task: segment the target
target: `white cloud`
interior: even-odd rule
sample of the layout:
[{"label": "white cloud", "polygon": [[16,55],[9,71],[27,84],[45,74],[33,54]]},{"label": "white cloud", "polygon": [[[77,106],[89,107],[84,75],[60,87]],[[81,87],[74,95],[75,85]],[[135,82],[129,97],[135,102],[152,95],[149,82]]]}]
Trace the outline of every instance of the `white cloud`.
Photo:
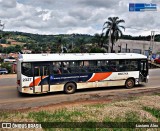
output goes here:
[{"label": "white cloud", "polygon": [[[109,17],[117,16],[121,19],[125,20],[124,26],[128,27],[124,33],[125,34],[140,35],[144,35],[148,34],[151,30],[159,30],[160,26],[159,18],[160,20],[159,12],[129,12],[128,7],[129,3],[143,2],[152,3],[156,3],[159,7],[160,3],[158,0],[122,0],[119,1],[115,0],[61,0],[57,1],[49,0],[0,0],[0,14],[2,22],[5,23],[5,30],[20,31],[33,33],[57,34],[74,33],[91,34],[100,33],[102,29],[103,24],[107,19]],[[132,29],[136,27],[138,29]]]},{"label": "white cloud", "polygon": [[84,6],[91,6],[96,8],[99,7],[112,8],[118,4],[119,2],[116,0],[79,0],[79,3],[83,5]]},{"label": "white cloud", "polygon": [[94,35],[96,33],[101,33],[96,31],[98,30],[93,29],[95,28],[89,27],[84,28],[82,27],[76,27],[78,28],[71,29],[67,31],[67,34],[79,33],[80,34],[89,34]]},{"label": "white cloud", "polygon": [[0,0],[0,5],[5,8],[12,8],[16,7],[16,3],[17,5],[16,0]]}]

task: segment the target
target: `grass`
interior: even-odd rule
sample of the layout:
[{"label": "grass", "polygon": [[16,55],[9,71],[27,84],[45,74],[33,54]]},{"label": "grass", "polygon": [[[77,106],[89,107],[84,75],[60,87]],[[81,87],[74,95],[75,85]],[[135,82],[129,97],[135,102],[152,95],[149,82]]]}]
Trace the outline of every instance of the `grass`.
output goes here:
[{"label": "grass", "polygon": [[[6,121],[8,122],[10,121],[15,122],[22,121],[20,122],[48,122],[48,126],[47,123],[45,123],[44,127],[47,127],[43,129],[45,130],[52,131],[52,130],[56,130],[60,131],[63,130],[68,131],[72,130],[83,131],[104,131],[108,130],[119,131],[132,131],[135,129],[127,128],[119,128],[117,127],[122,127],[123,122],[128,122],[132,124],[134,122],[155,122],[159,121],[160,123],[160,102],[159,104],[160,96],[158,95],[153,95],[151,96],[138,97],[136,100],[127,100],[110,103],[86,105],[72,106],[55,110],[54,107],[50,107],[49,110],[44,109],[37,111],[14,112],[10,112],[0,111],[0,122]],[[95,128],[101,124],[105,124],[110,122],[111,126],[110,124],[109,126],[114,128]],[[50,128],[48,127],[53,127],[53,126],[58,128]],[[139,127],[138,130],[142,130]],[[89,128],[84,128],[86,127],[91,127]],[[100,123],[95,123],[95,122],[99,122]],[[68,127],[69,128],[64,128],[64,127]],[[77,128],[77,127],[81,127],[82,128]],[[123,125],[127,127],[125,124]],[[97,126],[94,125],[97,124]],[[49,123],[52,122],[54,123]],[[134,125],[129,125],[132,126]]]},{"label": "grass", "polygon": [[106,104],[94,104],[92,105],[84,105],[84,107],[97,108],[102,108],[106,106]]},{"label": "grass", "polygon": [[1,120],[8,118],[10,114],[9,112],[0,111],[0,117],[1,115],[0,120],[3,119]]},{"label": "grass", "polygon": [[160,109],[158,109],[147,107],[143,107],[144,110],[150,113],[155,117],[157,118],[160,123]]},{"label": "grass", "polygon": [[74,119],[71,118],[78,117],[83,117],[84,113],[83,115],[83,112],[75,111],[67,111],[67,109],[60,109],[62,110],[58,110],[54,112],[41,111],[37,112],[33,112],[29,113],[28,117],[34,119],[38,122],[72,122]]},{"label": "grass", "polygon": [[160,93],[154,93],[154,95],[156,95],[160,96]]},{"label": "grass", "polygon": [[[128,111],[130,112],[126,112],[124,117],[118,116],[114,118],[114,119],[107,116],[108,117],[105,117],[103,122],[109,123],[109,127],[111,127],[115,130],[117,130],[121,131],[122,129],[123,126],[124,128],[125,126],[126,130],[130,130],[131,129],[126,127],[132,127],[135,125],[131,123],[136,122],[140,122],[140,119],[138,115],[137,116],[137,112]],[[116,127],[118,128],[113,128]],[[125,123],[126,122],[128,123]],[[128,125],[129,124],[131,125]]]},{"label": "grass", "polygon": [[129,111],[131,112],[127,112],[125,115],[125,122],[140,122],[140,118],[138,114],[136,113],[138,112]]}]

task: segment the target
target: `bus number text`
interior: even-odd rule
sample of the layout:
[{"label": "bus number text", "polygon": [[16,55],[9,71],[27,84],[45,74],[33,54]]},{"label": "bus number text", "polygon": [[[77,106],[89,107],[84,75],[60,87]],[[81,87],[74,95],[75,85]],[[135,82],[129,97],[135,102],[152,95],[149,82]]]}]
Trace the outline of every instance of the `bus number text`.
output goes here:
[{"label": "bus number text", "polygon": [[27,81],[31,81],[31,78],[23,78],[23,82]]}]

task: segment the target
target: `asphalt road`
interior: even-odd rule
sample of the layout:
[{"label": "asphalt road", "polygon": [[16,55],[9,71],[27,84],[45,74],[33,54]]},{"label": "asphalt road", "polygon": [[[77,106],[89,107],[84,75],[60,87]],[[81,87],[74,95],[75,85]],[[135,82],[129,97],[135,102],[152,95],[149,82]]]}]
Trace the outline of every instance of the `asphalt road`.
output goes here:
[{"label": "asphalt road", "polygon": [[56,104],[66,102],[80,101],[93,100],[102,99],[104,98],[109,99],[113,96],[117,96],[117,98],[126,94],[133,95],[139,92],[145,93],[146,92],[153,90],[156,92],[160,92],[160,69],[153,69],[149,71],[150,78],[148,83],[144,85],[138,86],[132,89],[125,89],[125,87],[112,87],[88,89],[79,90],[74,94],[69,95],[62,93],[64,92],[50,93],[38,95],[28,95],[20,96],[16,88],[16,76],[10,77],[8,78],[0,76],[0,109],[22,109],[35,107],[39,106],[43,106],[51,104]]}]

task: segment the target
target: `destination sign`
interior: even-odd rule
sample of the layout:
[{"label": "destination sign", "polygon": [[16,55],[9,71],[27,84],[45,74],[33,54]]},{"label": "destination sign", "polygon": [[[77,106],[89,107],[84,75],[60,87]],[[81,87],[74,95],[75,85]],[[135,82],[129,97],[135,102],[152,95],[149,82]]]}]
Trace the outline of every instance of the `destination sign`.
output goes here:
[{"label": "destination sign", "polygon": [[129,11],[132,12],[138,12],[151,11],[157,11],[157,5],[152,3],[149,4],[145,3],[129,3]]}]

